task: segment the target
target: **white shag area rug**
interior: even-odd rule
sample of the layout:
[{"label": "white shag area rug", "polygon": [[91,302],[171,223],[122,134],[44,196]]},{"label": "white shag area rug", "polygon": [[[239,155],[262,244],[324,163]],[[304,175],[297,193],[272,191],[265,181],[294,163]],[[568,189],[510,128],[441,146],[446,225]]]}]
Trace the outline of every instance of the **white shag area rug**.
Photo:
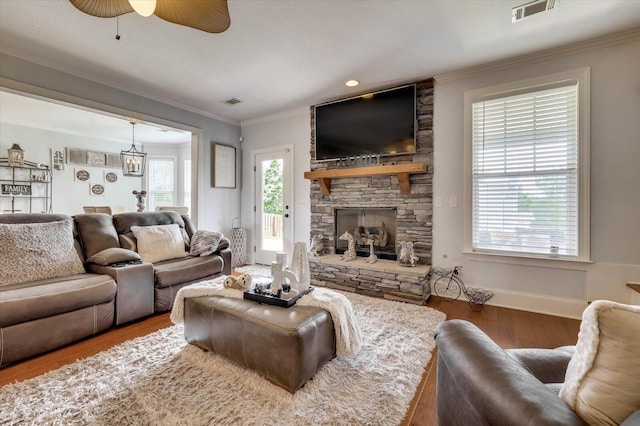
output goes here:
[{"label": "white shag area rug", "polygon": [[348,359],[334,359],[320,369],[307,384],[293,395],[269,382],[260,376],[217,355],[204,352],[184,341],[182,326],[175,326],[129,341],[93,356],[26,381],[0,387],[0,424],[69,425],[373,425],[398,425],[404,418],[435,345],[432,335],[437,324],[445,319],[445,314],[426,307],[344,293],[351,301],[363,332],[364,342],[358,356]]},{"label": "white shag area rug", "polygon": [[268,266],[257,264],[252,264],[250,265],[246,265],[236,268],[235,267],[235,271],[239,273],[248,274],[253,276],[270,277],[271,275],[271,268]]}]

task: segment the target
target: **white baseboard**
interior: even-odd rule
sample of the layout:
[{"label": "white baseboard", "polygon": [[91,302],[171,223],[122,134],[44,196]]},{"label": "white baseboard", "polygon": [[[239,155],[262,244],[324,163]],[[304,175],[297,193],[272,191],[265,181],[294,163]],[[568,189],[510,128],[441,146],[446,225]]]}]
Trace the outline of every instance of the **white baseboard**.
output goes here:
[{"label": "white baseboard", "polygon": [[494,297],[487,302],[488,305],[503,307],[551,315],[576,319],[581,319],[583,311],[587,306],[587,301],[572,299],[554,297],[537,294],[511,291],[500,289],[488,289],[495,293]]}]

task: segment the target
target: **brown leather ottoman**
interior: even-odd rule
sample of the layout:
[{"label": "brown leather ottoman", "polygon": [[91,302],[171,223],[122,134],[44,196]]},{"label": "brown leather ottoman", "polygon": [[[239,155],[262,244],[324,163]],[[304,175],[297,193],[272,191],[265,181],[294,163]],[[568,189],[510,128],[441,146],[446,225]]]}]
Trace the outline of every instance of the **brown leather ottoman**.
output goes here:
[{"label": "brown leather ottoman", "polygon": [[262,375],[272,382],[293,393],[301,387],[314,375],[317,370],[334,357],[336,348],[333,323],[330,314],[321,308],[297,305],[287,308],[262,304],[247,300],[214,296],[185,299],[184,316],[185,338],[189,343],[223,356]]}]

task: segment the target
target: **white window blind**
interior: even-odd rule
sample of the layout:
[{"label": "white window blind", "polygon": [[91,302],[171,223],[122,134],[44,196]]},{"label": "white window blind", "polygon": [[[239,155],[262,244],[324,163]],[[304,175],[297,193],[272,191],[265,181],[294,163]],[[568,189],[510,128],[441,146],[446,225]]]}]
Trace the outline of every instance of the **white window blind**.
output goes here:
[{"label": "white window blind", "polygon": [[577,84],[475,102],[472,106],[472,249],[479,252],[510,252],[578,257],[578,147]]},{"label": "white window blind", "polygon": [[175,193],[175,174],[174,159],[169,159],[151,158],[148,165],[149,187],[149,211],[155,211],[156,207],[161,206],[170,206],[174,205]]}]

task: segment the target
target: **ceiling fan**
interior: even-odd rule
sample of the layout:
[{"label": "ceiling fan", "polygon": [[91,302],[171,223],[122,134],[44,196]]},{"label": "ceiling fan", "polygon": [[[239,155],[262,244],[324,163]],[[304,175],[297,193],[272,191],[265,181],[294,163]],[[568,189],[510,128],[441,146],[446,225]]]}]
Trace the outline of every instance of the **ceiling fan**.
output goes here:
[{"label": "ceiling fan", "polygon": [[186,26],[210,33],[221,33],[230,27],[230,21],[227,0],[101,0],[69,0],[76,8],[83,12],[96,17],[110,18],[135,11],[142,16],[149,16],[153,14],[164,20],[177,24]]}]

